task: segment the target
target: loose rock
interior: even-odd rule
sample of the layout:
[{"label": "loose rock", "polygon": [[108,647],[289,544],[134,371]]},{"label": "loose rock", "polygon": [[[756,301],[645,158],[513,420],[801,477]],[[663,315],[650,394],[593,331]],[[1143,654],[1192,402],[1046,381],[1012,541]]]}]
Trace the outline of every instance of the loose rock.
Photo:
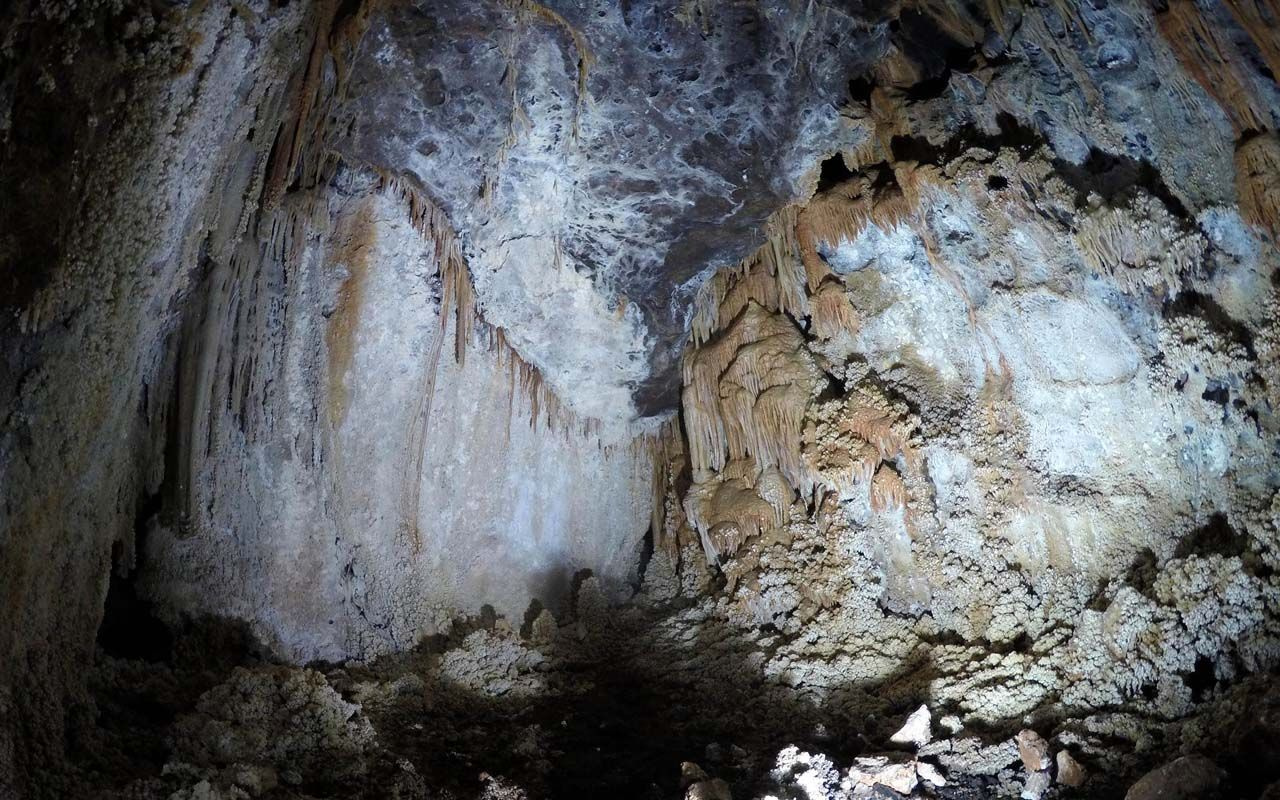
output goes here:
[{"label": "loose rock", "polygon": [[1025,729],[1016,736],[1019,755],[1025,767],[1030,771],[1035,772],[1047,770],[1052,764],[1050,747],[1047,741],[1033,730]]},{"label": "loose rock", "polygon": [[1222,783],[1224,773],[1209,759],[1199,754],[1179,758],[1148,773],[1133,785],[1125,795],[1125,800],[1199,800],[1215,797]]},{"label": "loose rock", "polygon": [[890,739],[894,744],[909,744],[918,748],[927,744],[932,740],[931,721],[931,714],[926,704],[922,705],[908,717],[905,723]]},{"label": "loose rock", "polygon": [[1072,787],[1078,787],[1084,783],[1086,776],[1086,770],[1065,750],[1061,750],[1056,755],[1056,780],[1061,784]]}]

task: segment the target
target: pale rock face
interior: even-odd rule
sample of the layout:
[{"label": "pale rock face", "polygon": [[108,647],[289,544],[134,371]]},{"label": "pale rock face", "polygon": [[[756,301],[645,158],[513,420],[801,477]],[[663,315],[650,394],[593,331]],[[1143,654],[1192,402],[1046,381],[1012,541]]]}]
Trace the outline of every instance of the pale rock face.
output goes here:
[{"label": "pale rock face", "polygon": [[932,740],[931,715],[927,705],[923,705],[908,717],[902,728],[890,737],[890,741],[897,744],[911,744],[918,748],[928,744]]},{"label": "pale rock face", "polygon": [[[1257,788],[1280,776],[1270,692],[1280,657],[1280,475],[1277,454],[1280,48],[1269,4],[1248,0],[1148,3],[502,2],[156,3],[21,0],[0,24],[0,653],[0,796],[82,797],[103,764],[69,764],[138,720],[88,690],[153,692],[175,757],[165,773],[102,789],[108,796],[210,798],[365,788],[408,800],[436,792],[417,771],[437,764],[405,744],[427,740],[477,770],[507,742],[497,716],[640,702],[646,723],[692,748],[698,722],[732,720],[751,753],[686,780],[689,795],[720,799],[768,774],[771,796],[813,800],[948,790],[1039,798],[1057,782],[1109,797],[1156,761],[1194,751],[1137,781],[1131,800]],[[264,646],[253,659],[346,662],[364,681],[288,666],[239,668],[184,700],[182,680],[204,672],[111,653],[103,599],[143,627],[142,603],[179,633],[211,616],[240,621]],[[513,764],[537,782],[584,742],[531,724]],[[831,732],[888,750],[839,764],[810,744]],[[536,796],[513,777],[486,775],[465,790],[485,798]],[[662,718],[667,692],[688,715]],[[480,732],[457,738],[451,713]]]},{"label": "pale rock face", "polygon": [[[521,374],[511,355],[473,340],[462,364],[454,358],[454,327],[442,311],[433,242],[413,227],[403,198],[356,183],[352,197],[333,207],[333,231],[303,252],[304,271],[280,301],[297,312],[272,355],[245,361],[253,382],[284,385],[287,393],[244,413],[263,422],[242,427],[210,420],[208,456],[193,458],[193,538],[158,529],[150,541],[147,590],[176,613],[198,611],[256,619],[261,636],[295,659],[367,657],[411,647],[420,637],[448,629],[456,613],[478,613],[485,603],[516,620],[534,599],[562,611],[574,573],[591,569],[616,600],[635,577],[641,538],[649,522],[651,470],[646,453],[630,445],[566,435],[559,420],[521,385]],[[237,336],[265,344],[274,333],[250,328]],[[217,392],[236,371],[210,375]]]}]

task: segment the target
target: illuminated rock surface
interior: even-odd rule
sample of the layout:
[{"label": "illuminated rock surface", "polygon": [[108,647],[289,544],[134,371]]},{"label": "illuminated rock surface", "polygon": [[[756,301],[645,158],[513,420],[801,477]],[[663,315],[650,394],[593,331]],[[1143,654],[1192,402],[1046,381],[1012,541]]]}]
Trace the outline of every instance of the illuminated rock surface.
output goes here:
[{"label": "illuminated rock surface", "polygon": [[913,0],[891,3],[532,2],[102,3],[20,0],[0,23],[0,684],[0,798],[646,797],[1260,797],[1280,779],[1280,397],[1280,142],[1280,7],[1270,0],[1011,4]]}]

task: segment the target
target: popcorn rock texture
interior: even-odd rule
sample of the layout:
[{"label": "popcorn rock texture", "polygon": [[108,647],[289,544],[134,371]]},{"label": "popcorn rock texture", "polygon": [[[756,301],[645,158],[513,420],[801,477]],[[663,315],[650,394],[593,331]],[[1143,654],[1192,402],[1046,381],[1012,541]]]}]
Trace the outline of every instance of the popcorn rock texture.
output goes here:
[{"label": "popcorn rock texture", "polygon": [[775,797],[1261,797],[1280,780],[1280,416],[1280,86],[1280,7],[1270,0],[835,3],[559,0],[242,2],[18,0],[0,22],[0,654],[0,796],[22,798]]}]

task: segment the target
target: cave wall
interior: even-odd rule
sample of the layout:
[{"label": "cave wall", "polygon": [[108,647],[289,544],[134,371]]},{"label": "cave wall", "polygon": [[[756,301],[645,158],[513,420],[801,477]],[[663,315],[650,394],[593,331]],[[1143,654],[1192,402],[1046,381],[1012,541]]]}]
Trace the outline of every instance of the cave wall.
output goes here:
[{"label": "cave wall", "polygon": [[461,345],[445,283],[466,277],[441,273],[441,257],[453,233],[414,225],[416,192],[345,172],[328,194],[281,207],[275,227],[292,231],[259,250],[256,242],[228,264],[210,265],[202,298],[188,306],[174,403],[178,429],[190,431],[175,456],[190,485],[176,488],[181,516],[160,514],[148,522],[142,592],[172,614],[212,613],[250,620],[261,637],[290,660],[366,658],[411,647],[423,636],[446,631],[457,614],[477,614],[485,604],[511,619],[520,619],[532,600],[561,609],[576,573],[590,569],[617,599],[635,579],[651,507],[651,464],[644,441],[593,436],[580,419],[561,408],[495,328],[464,329]]},{"label": "cave wall", "polygon": [[579,413],[614,424],[670,410],[676,392],[678,357],[686,330],[689,299],[707,270],[735,263],[757,245],[767,215],[811,192],[821,156],[860,143],[866,134],[841,116],[849,80],[883,52],[886,42],[880,21],[890,13],[874,4],[763,2],[711,6],[673,2],[462,2],[391,4],[372,21],[344,105],[354,120],[336,147],[353,159],[413,176],[445,209],[463,236],[480,303],[490,321],[507,329],[513,344],[535,364],[567,404]]},{"label": "cave wall", "polygon": [[137,505],[160,480],[158,433],[151,424],[167,338],[175,328],[182,296],[193,283],[202,239],[224,219],[235,225],[258,198],[237,163],[264,164],[272,147],[271,132],[285,114],[296,53],[307,46],[314,16],[300,4],[281,10],[260,5],[250,19],[215,9],[157,19],[150,10],[131,8],[116,14],[61,4],[22,4],[6,13],[5,120],[2,163],[4,234],[3,398],[1,531],[0,676],[0,794],[60,796],[64,722],[82,712],[84,665],[90,662],[115,548],[127,563]]},{"label": "cave wall", "polygon": [[[983,738],[949,743],[943,763],[994,777],[1017,749],[999,737],[1034,719],[1097,763],[1122,768],[1121,740],[1146,757],[1211,747],[1204,730],[1173,727],[1233,683],[1273,673],[1280,658],[1276,577],[1280,504],[1275,380],[1278,264],[1273,216],[1257,213],[1258,170],[1238,169],[1241,150],[1274,142],[1275,86],[1243,58],[1224,68],[1266,117],[1241,134],[1241,112],[1192,77],[1198,62],[1156,33],[1166,21],[1146,9],[1112,6],[1070,17],[1050,8],[1026,8],[1000,49],[1020,56],[992,70],[979,55],[924,93],[918,57],[889,63],[872,77],[863,109],[872,144],[831,159],[815,197],[772,218],[762,250],[704,284],[694,305],[691,344],[684,357],[682,408],[693,482],[686,490],[670,477],[666,521],[646,583],[658,597],[699,596],[711,572],[728,580],[713,613],[745,629],[778,630],[784,643],[762,651],[762,677],[859,721],[881,704],[925,702]],[[1127,57],[1095,73],[1090,58],[1117,46],[1098,34],[1122,28]],[[1150,115],[1099,110],[1121,102],[1149,104]],[[1247,48],[1246,32],[1224,27],[1213,35]],[[963,18],[939,16],[933,21],[963,28]]]},{"label": "cave wall", "polygon": [[[0,792],[57,788],[63,725],[87,713],[81,690],[112,568],[129,575],[169,618],[204,612],[242,617],[283,658],[364,658],[401,650],[487,603],[516,620],[534,599],[559,607],[577,571],[590,568],[613,600],[637,577],[650,510],[653,427],[634,416],[675,403],[676,353],[691,330],[682,391],[692,487],[677,456],[668,467],[665,523],[646,577],[654,595],[706,602],[705,617],[796,635],[753,661],[769,679],[858,710],[847,684],[889,681],[906,667],[974,724],[997,725],[1060,701],[1071,715],[1120,710],[1092,730],[1141,729],[1126,714],[1150,705],[1169,718],[1191,711],[1204,670],[1223,683],[1276,662],[1276,179],[1280,172],[1271,28],[1246,24],[1257,4],[1181,2],[1157,13],[1142,5],[999,7],[1000,20],[936,2],[891,8],[766,5],[719,17],[697,4],[682,17],[663,5],[397,4],[368,19],[359,4],[240,4],[153,11],[25,4],[4,27],[3,274],[0,553]],[[764,235],[767,247],[737,270],[733,264]]]}]

